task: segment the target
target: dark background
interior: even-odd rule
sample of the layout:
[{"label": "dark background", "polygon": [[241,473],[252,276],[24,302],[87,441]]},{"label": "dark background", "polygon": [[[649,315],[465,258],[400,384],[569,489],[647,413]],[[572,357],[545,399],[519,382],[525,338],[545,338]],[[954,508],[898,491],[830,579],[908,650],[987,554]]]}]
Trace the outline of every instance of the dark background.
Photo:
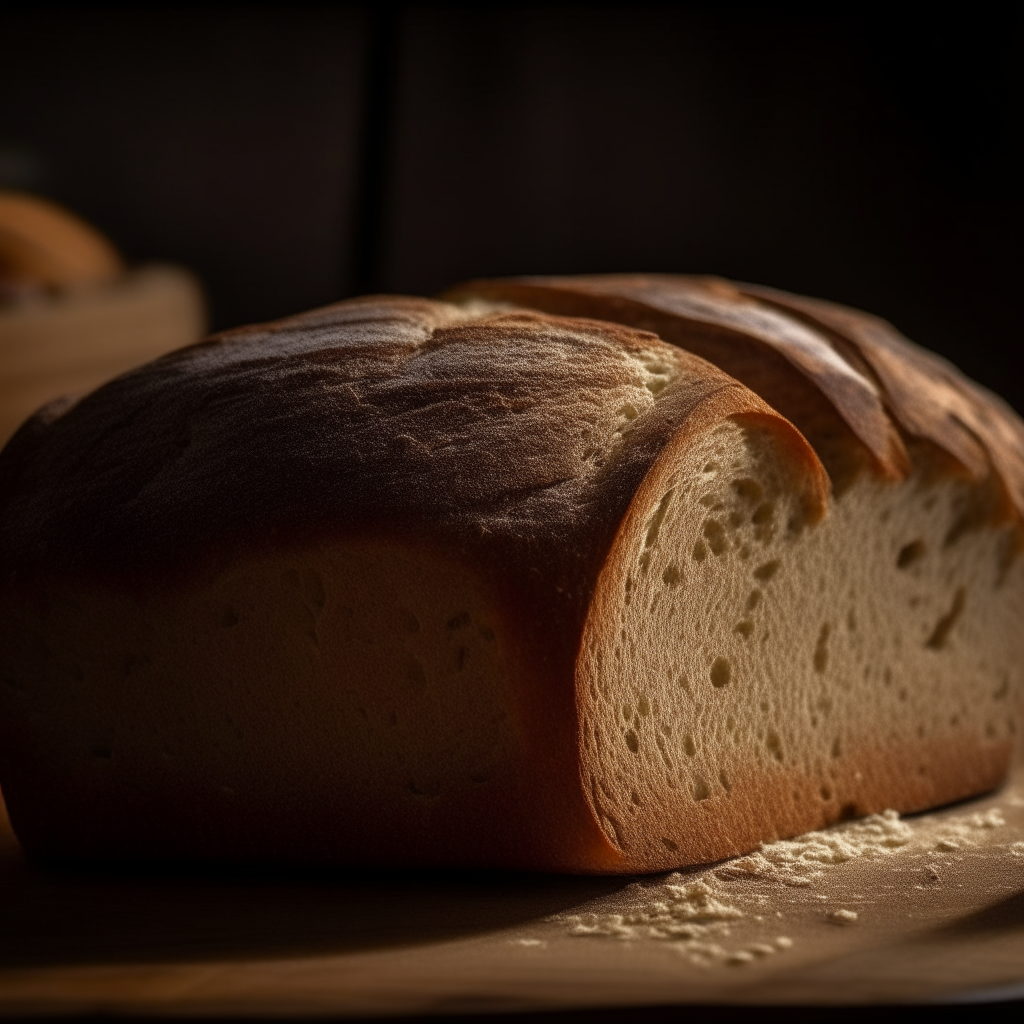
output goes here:
[{"label": "dark background", "polygon": [[900,15],[881,7],[714,4],[666,7],[621,3],[597,5],[363,5],[121,9],[40,7],[5,17],[0,57],[0,181],[42,192],[68,204],[107,232],[131,260],[168,259],[194,267],[206,284],[215,328],[282,315],[368,289],[429,293],[477,275],[634,270],[712,272],[835,299],[878,312],[1024,409],[1024,380],[1018,372],[1019,89],[1016,17],[983,6],[928,8]]}]

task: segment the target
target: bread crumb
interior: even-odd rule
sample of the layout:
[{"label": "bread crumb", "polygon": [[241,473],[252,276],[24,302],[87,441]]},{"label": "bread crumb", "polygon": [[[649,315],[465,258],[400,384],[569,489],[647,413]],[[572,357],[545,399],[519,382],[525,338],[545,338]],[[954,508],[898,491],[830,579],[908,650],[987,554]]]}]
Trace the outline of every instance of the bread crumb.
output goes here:
[{"label": "bread crumb", "polygon": [[519,938],[511,940],[512,944],[524,947],[544,947],[548,944],[542,940],[534,938]]},{"label": "bread crumb", "polygon": [[779,936],[774,940],[777,947],[784,950],[792,948],[793,944],[793,940],[787,936]]}]

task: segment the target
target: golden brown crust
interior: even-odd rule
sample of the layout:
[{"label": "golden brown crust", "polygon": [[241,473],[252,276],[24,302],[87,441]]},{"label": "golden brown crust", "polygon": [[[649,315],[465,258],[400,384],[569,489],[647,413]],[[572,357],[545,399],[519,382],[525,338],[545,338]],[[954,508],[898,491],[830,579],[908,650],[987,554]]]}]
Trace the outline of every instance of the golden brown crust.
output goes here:
[{"label": "golden brown crust", "polygon": [[571,277],[536,277],[468,282],[445,293],[452,302],[478,298],[564,314],[606,319],[656,331],[666,340],[703,356],[743,382],[793,422],[814,442],[827,466],[842,459],[840,452],[825,449],[848,449],[860,442],[883,477],[901,479],[910,467],[902,441],[886,413],[877,386],[865,369],[836,349],[827,335],[772,307],[741,294],[733,284],[717,279],[662,275],[598,275]]},{"label": "golden brown crust", "polygon": [[24,426],[0,457],[0,553],[10,579],[25,572],[84,573],[144,585],[214,552],[222,559],[239,550],[342,529],[346,532],[417,531],[471,548],[509,542],[576,550],[580,514],[616,523],[614,508],[624,504],[673,428],[673,419],[644,415],[614,448],[592,428],[633,387],[642,368],[629,354],[669,361],[681,377],[672,387],[700,393],[740,385],[697,357],[667,347],[654,336],[625,327],[521,312],[473,318],[431,299],[371,298],[354,300],[274,323],[231,331],[164,357],[107,384],[55,418],[49,408]]}]

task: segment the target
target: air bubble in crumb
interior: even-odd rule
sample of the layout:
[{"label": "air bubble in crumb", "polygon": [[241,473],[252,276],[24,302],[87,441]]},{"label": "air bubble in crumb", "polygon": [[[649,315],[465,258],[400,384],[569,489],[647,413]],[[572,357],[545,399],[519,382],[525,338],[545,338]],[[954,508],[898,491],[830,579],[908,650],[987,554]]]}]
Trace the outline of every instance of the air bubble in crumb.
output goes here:
[{"label": "air bubble in crumb", "polygon": [[818,638],[813,657],[813,663],[815,671],[820,674],[825,672],[828,664],[828,644],[831,628],[829,623],[824,623],[821,627]]},{"label": "air bubble in crumb", "polygon": [[750,478],[741,478],[733,481],[732,487],[740,497],[751,503],[757,503],[763,497],[763,489],[759,483],[755,480]]},{"label": "air bubble in crumb", "polygon": [[713,686],[717,688],[722,688],[729,684],[731,677],[731,665],[728,659],[723,657],[717,657],[713,663],[710,670],[710,678]]},{"label": "air bubble in crumb", "polygon": [[712,552],[715,556],[719,556],[725,552],[727,545],[725,530],[719,522],[710,518],[704,524],[702,532]]}]

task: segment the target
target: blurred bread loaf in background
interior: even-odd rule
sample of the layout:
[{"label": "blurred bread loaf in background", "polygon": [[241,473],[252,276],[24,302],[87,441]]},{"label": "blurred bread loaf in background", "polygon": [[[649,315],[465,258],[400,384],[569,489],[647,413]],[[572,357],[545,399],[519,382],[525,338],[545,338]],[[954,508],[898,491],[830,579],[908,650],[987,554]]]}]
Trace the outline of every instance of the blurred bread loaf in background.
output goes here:
[{"label": "blurred bread loaf in background", "polygon": [[0,191],[0,444],[6,441],[28,415],[55,397],[85,393],[118,374],[166,352],[199,340],[207,327],[202,290],[192,274],[175,266],[151,265],[129,270],[113,245],[104,236],[75,215],[48,200],[18,192]]}]

